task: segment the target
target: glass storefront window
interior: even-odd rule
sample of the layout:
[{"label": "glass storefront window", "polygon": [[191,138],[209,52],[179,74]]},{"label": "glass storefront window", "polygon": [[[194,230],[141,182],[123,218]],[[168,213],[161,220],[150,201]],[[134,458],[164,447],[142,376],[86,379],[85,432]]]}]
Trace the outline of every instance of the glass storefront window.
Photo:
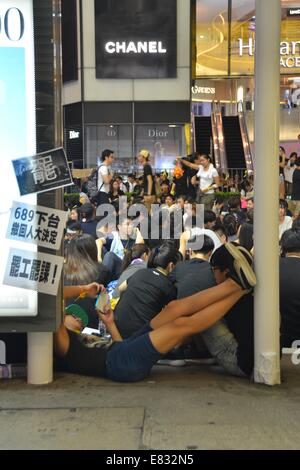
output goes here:
[{"label": "glass storefront window", "polygon": [[[229,15],[231,19],[228,25],[228,0],[213,1],[209,0],[197,0],[196,31],[196,77],[204,77],[254,75],[255,33],[255,0],[232,0]],[[300,23],[299,0],[282,0],[281,45],[280,49],[281,69],[281,75],[300,74]],[[228,58],[230,48],[230,60]]]},{"label": "glass storefront window", "polygon": [[197,0],[196,28],[196,76],[207,76],[228,75],[228,0],[222,0],[214,1],[208,0]]},{"label": "glass storefront window", "polygon": [[101,154],[104,149],[110,149],[114,151],[115,155],[115,161],[113,167],[114,171],[120,173],[127,173],[132,171],[133,167],[133,155],[132,146],[133,138],[132,140],[133,130],[131,125],[112,125],[108,126],[100,125],[86,125],[86,166],[90,168],[98,166],[100,163]]},{"label": "glass storefront window", "polygon": [[231,43],[231,54],[230,63],[231,75],[250,75],[254,74],[254,52],[255,30],[255,0],[232,0]]},{"label": "glass storefront window", "polygon": [[174,166],[174,161],[177,156],[185,154],[186,150],[184,130],[184,126],[180,125],[176,126],[160,125],[148,124],[150,125],[135,125],[135,155],[137,155],[141,149],[147,149],[151,155],[151,163],[153,167],[158,170],[167,169],[172,169]]}]

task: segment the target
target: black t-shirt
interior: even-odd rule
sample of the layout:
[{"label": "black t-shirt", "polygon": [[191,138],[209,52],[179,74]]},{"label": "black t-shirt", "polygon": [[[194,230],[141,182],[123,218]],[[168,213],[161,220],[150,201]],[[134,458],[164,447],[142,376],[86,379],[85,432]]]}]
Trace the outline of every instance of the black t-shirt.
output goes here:
[{"label": "black t-shirt", "polygon": [[171,273],[169,278],[174,281],[177,288],[177,298],[181,299],[192,295],[203,290],[207,289],[216,285],[215,279],[209,262],[199,259],[192,259],[187,261],[179,262]]},{"label": "black t-shirt", "polygon": [[109,348],[108,346],[102,343],[100,339],[93,337],[93,342],[89,343],[87,340],[88,336],[80,334],[67,330],[70,340],[70,344],[69,349],[65,357],[55,356],[55,367],[59,370],[78,374],[91,376],[106,377],[106,360]]},{"label": "black t-shirt", "polygon": [[176,290],[169,278],[155,269],[148,268],[140,270],[131,277],[127,282],[128,285],[126,290],[122,295],[115,310],[115,314],[116,324],[123,338],[128,338],[139,329],[149,322],[171,301],[176,299]]},{"label": "black t-shirt", "polygon": [[300,263],[300,258],[295,258],[289,257],[280,259],[280,303],[281,325],[281,346],[290,348],[294,340],[300,340],[300,292],[299,285]]},{"label": "black t-shirt", "polygon": [[188,193],[188,175],[186,171],[181,178],[174,178],[173,182],[175,183],[175,196],[178,197],[182,195],[187,195]]},{"label": "black t-shirt", "polygon": [[153,185],[152,183],[152,188],[151,195],[155,195],[156,194],[155,189],[155,183],[152,171],[150,164],[146,164],[144,167],[143,179],[144,195],[148,195],[148,178],[146,178],[150,175],[152,179]]},{"label": "black t-shirt", "polygon": [[295,169],[293,175],[292,194],[291,199],[294,200],[299,201],[300,199],[300,171],[299,169]]},{"label": "black t-shirt", "polygon": [[232,308],[224,318],[227,324],[229,329],[234,336],[238,344],[237,357],[238,365],[243,372],[249,376],[251,375],[254,364],[254,299],[251,293],[242,297]]}]

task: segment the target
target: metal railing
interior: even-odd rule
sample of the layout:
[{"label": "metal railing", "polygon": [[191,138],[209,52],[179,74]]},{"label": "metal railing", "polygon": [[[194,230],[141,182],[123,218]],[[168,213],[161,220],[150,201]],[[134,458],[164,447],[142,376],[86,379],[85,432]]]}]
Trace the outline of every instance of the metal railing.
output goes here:
[{"label": "metal railing", "polygon": [[238,101],[238,115],[241,133],[243,148],[244,150],[245,162],[248,173],[250,174],[254,172],[254,167],[253,156],[252,156],[250,143],[247,126],[246,122],[245,117],[244,105],[242,101]]}]

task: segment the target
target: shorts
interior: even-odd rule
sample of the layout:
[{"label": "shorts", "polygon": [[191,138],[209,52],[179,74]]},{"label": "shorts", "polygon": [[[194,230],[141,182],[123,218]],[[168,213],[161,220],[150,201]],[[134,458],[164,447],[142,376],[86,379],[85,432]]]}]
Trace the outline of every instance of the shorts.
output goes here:
[{"label": "shorts", "polygon": [[136,382],[142,380],[149,375],[152,368],[163,356],[154,347],[150,339],[149,334],[152,330],[149,323],[129,338],[121,342],[114,342],[108,353],[106,365],[107,369],[107,378],[119,382]]}]

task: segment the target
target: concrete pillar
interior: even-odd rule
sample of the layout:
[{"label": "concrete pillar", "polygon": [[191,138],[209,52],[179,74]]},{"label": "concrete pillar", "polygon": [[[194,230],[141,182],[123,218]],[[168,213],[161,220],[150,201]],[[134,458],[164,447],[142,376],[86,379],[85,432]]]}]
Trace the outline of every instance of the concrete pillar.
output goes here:
[{"label": "concrete pillar", "polygon": [[28,371],[27,380],[29,384],[40,385],[51,383],[53,380],[53,333],[28,333]]},{"label": "concrete pillar", "polygon": [[254,381],[272,385],[280,384],[279,329],[279,250],[278,217],[279,182],[278,153],[279,142],[280,80],[280,44],[281,4],[280,0],[256,0],[256,39],[255,62],[255,197],[254,224],[254,237],[255,265],[258,282],[255,292],[255,354]]}]

